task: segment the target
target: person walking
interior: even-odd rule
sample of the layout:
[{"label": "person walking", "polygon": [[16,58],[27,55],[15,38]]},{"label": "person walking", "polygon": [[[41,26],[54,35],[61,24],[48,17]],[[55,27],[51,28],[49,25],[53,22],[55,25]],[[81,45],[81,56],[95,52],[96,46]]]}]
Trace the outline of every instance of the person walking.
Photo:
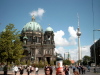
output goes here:
[{"label": "person walking", "polygon": [[78,66],[78,69],[80,75],[81,73],[81,66]]},{"label": "person walking", "polygon": [[69,75],[69,68],[67,64],[65,67],[65,75]]},{"label": "person walking", "polygon": [[31,74],[30,73],[30,68],[31,67],[27,66],[27,75]]},{"label": "person walking", "polygon": [[36,73],[34,74],[38,75],[38,71],[39,71],[38,67],[35,68]]},{"label": "person walking", "polygon": [[8,67],[8,65],[5,65],[3,69],[4,73],[4,75],[7,75]]},{"label": "person walking", "polygon": [[74,70],[73,71],[74,75],[80,75],[78,71]]},{"label": "person walking", "polygon": [[15,75],[17,74],[18,70],[17,64],[14,68]]},{"label": "person walking", "polygon": [[83,68],[83,74],[85,74],[86,67],[84,65]]},{"label": "person walking", "polygon": [[34,72],[34,67],[32,65],[30,68],[30,73]]},{"label": "person walking", "polygon": [[20,75],[23,75],[23,71],[24,71],[23,67],[21,66],[19,70],[20,70]]},{"label": "person walking", "polygon": [[88,70],[90,73],[90,66],[88,66]]}]

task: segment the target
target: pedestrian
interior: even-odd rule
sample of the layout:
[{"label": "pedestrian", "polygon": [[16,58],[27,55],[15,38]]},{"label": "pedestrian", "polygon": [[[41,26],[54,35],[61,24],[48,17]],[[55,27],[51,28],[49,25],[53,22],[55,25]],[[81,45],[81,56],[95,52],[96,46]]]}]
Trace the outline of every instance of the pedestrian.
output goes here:
[{"label": "pedestrian", "polygon": [[48,66],[49,67],[47,67],[44,69],[45,73],[45,75],[52,75],[53,70],[52,69],[52,68]]},{"label": "pedestrian", "polygon": [[80,75],[81,73],[81,66],[78,66],[78,69]]},{"label": "pedestrian", "polygon": [[84,65],[83,68],[83,74],[85,74],[86,67]]},{"label": "pedestrian", "polygon": [[14,68],[15,75],[17,74],[18,70],[17,64]]},{"label": "pedestrian", "polygon": [[3,69],[4,73],[4,75],[7,75],[8,67],[8,65],[5,65]]},{"label": "pedestrian", "polygon": [[74,75],[80,75],[78,71],[74,70],[73,71]]},{"label": "pedestrian", "polygon": [[31,67],[27,66],[27,75],[31,74],[30,73],[30,68]]},{"label": "pedestrian", "polygon": [[34,72],[34,67],[32,65],[30,68],[30,73]]},{"label": "pedestrian", "polygon": [[35,69],[35,72],[36,70],[35,74],[38,75],[39,68],[37,66]]},{"label": "pedestrian", "polygon": [[67,64],[65,67],[65,75],[69,75],[69,68]]},{"label": "pedestrian", "polygon": [[81,67],[81,72],[83,75],[83,66],[79,66]]},{"label": "pedestrian", "polygon": [[71,67],[73,68],[73,73],[76,68],[75,66]]},{"label": "pedestrian", "polygon": [[19,70],[20,70],[20,75],[23,75],[23,71],[24,71],[23,67],[21,66]]},{"label": "pedestrian", "polygon": [[88,70],[90,73],[90,66],[88,66]]},{"label": "pedestrian", "polygon": [[49,67],[48,66],[47,64],[44,68],[45,71],[45,68]]}]

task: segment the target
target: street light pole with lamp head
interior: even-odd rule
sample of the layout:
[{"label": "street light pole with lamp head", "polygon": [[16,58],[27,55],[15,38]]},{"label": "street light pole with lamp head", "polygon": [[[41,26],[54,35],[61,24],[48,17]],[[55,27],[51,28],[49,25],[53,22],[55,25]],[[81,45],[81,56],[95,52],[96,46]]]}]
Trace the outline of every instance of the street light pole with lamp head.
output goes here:
[{"label": "street light pole with lamp head", "polygon": [[95,29],[97,30],[93,30],[93,36],[94,48],[94,54],[95,66],[96,68],[96,56],[95,45],[95,31],[100,31],[100,29]]}]

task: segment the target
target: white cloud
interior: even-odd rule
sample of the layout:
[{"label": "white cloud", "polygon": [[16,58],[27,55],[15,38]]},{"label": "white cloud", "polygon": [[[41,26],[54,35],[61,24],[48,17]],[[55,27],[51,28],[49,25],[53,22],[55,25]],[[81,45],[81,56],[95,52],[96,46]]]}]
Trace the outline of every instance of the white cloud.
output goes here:
[{"label": "white cloud", "polygon": [[76,39],[77,38],[76,31],[75,32],[74,27],[69,26],[68,29],[68,33],[69,31],[70,36]]},{"label": "white cloud", "polygon": [[70,35],[70,36],[68,40],[62,36],[66,36],[65,35],[64,31],[61,30],[54,33],[55,35],[54,39],[55,41],[56,46],[63,46],[76,45],[77,44],[76,40],[77,36],[76,35],[76,30],[75,32],[74,27],[68,27],[68,31]]},{"label": "white cloud", "polygon": [[29,14],[32,16],[34,15],[34,16],[42,18],[42,17],[45,12],[45,10],[41,8],[38,8],[38,10],[33,11]]},{"label": "white cloud", "polygon": [[70,45],[76,45],[77,44],[76,39],[77,38],[76,31],[75,32],[74,27],[68,27],[68,31],[70,35],[69,39],[70,43]]},{"label": "white cloud", "polygon": [[70,55],[72,60],[73,60],[77,61],[78,59],[78,50],[76,49],[70,49],[69,52]]},{"label": "white cloud", "polygon": [[81,48],[82,52],[82,57],[86,55],[90,56],[90,45],[86,46],[84,46]]},{"label": "white cloud", "polygon": [[55,34],[54,41],[55,39],[55,44],[58,46],[65,46],[69,45],[69,44],[66,38],[63,38],[64,34],[65,35],[64,31],[60,30],[61,31],[58,31],[53,34]]},{"label": "white cloud", "polygon": [[62,54],[62,57],[66,51],[64,48],[65,47],[57,47],[59,48],[55,48],[55,52]]}]

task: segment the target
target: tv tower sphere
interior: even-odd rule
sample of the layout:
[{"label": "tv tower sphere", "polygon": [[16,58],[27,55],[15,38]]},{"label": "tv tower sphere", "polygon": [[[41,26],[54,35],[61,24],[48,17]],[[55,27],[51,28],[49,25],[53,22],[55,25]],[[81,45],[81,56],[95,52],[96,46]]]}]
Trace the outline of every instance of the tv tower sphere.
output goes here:
[{"label": "tv tower sphere", "polygon": [[81,36],[81,33],[79,28],[78,27],[77,36]]}]

